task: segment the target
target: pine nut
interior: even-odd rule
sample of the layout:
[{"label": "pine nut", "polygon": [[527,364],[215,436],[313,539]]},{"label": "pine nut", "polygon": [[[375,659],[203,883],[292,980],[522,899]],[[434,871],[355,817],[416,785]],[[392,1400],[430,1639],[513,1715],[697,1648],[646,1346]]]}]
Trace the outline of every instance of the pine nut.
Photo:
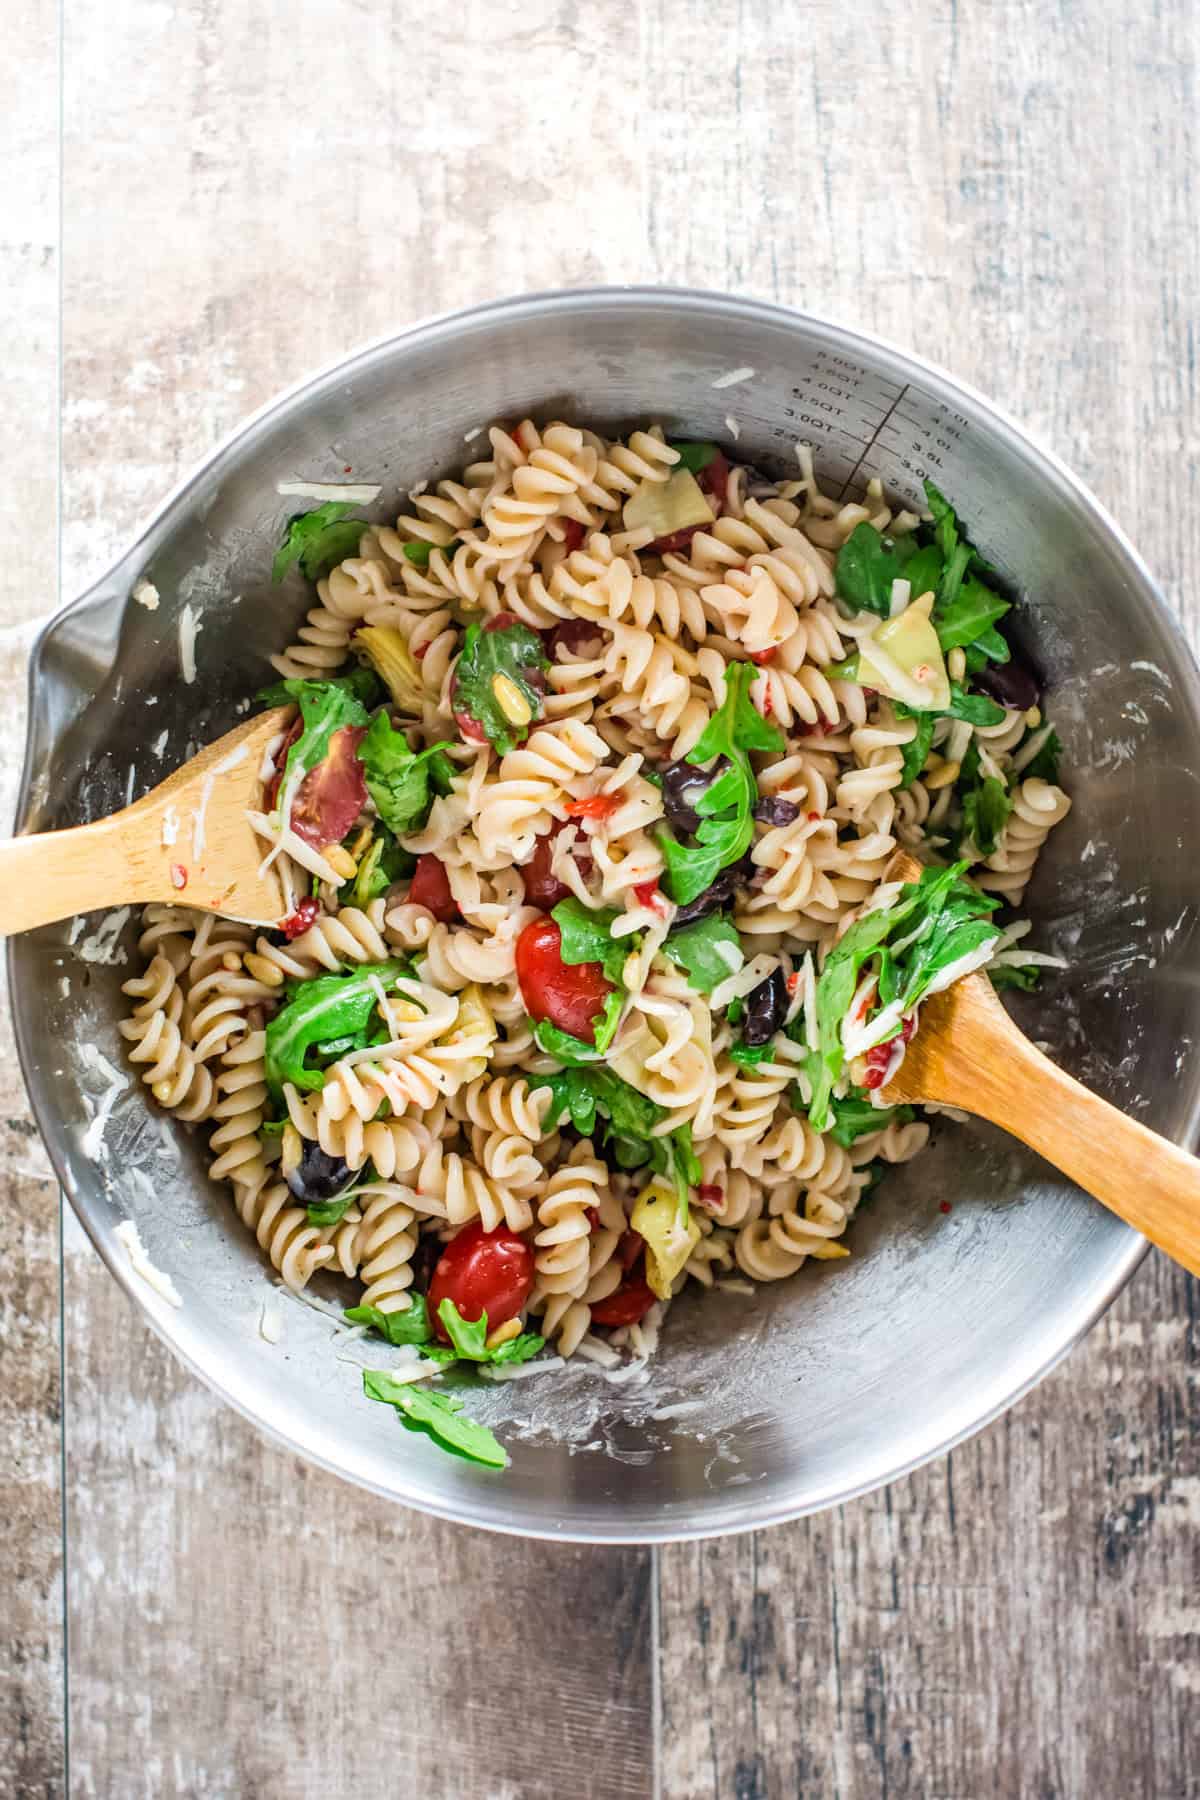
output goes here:
[{"label": "pine nut", "polygon": [[273,988],[283,985],[285,975],[278,965],[256,952],[247,952],[244,958],[245,970],[261,984]]},{"label": "pine nut", "polygon": [[966,670],[965,650],[960,646],[956,646],[950,650],[947,656],[947,672],[952,681],[961,682],[965,676]]},{"label": "pine nut", "polygon": [[1025,714],[1025,724],[1030,729],[1036,729],[1042,722],[1042,714],[1039,707],[1035,705],[1027,710]]},{"label": "pine nut", "polygon": [[510,723],[519,726],[527,725],[531,722],[533,715],[531,706],[514,681],[502,672],[493,676],[491,686],[495,700]]},{"label": "pine nut", "polygon": [[511,1318],[489,1334],[485,1341],[485,1347],[489,1350],[493,1350],[519,1336],[521,1332],[521,1324],[519,1318]]},{"label": "pine nut", "polygon": [[351,880],[357,874],[357,864],[353,856],[340,844],[324,849],[323,854],[330,867],[344,880]]},{"label": "pine nut", "polygon": [[937,766],[924,772],[921,778],[927,791],[936,791],[952,785],[958,778],[961,772],[961,764],[956,761],[941,761]]}]

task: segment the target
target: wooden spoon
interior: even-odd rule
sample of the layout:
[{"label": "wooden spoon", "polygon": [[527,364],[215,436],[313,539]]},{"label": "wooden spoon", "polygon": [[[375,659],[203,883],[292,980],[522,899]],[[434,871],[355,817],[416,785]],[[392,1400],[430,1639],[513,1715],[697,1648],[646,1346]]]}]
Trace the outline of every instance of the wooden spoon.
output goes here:
[{"label": "wooden spoon", "polygon": [[274,925],[285,912],[283,891],[274,864],[264,872],[261,866],[267,850],[246,819],[246,808],[262,809],[262,763],[267,744],[283,730],[290,709],[276,708],[248,720],[206,748],[147,795],[113,815],[87,825],[0,842],[0,933],[11,934],[85,912],[125,903],[168,902],[222,914],[254,924]]},{"label": "wooden spoon", "polygon": [[[921,1004],[919,1026],[896,1075],[879,1093],[887,1104],[931,1102],[953,1106],[991,1121],[1021,1139],[1109,1209],[1194,1274],[1200,1275],[1200,1161],[1096,1096],[1056,1066],[1025,1037],[1005,1011],[984,972],[966,976]],[[887,880],[913,881],[919,877],[920,865],[901,852],[887,868]]]}]

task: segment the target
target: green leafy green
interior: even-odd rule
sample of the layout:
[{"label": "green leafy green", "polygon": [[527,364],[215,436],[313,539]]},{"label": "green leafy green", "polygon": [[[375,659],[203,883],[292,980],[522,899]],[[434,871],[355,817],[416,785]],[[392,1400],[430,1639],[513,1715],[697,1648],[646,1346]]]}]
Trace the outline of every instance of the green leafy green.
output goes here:
[{"label": "green leafy green", "polygon": [[555,1026],[548,1019],[534,1022],[533,1033],[535,1040],[542,1050],[568,1066],[590,1065],[601,1060],[601,1053],[594,1044],[588,1044]]},{"label": "green leafy green", "polygon": [[358,695],[360,688],[350,681],[332,680],[323,682],[289,681],[277,685],[288,691],[287,697],[298,701],[301,717],[301,732],[289,748],[285,761],[280,793],[287,787],[289,771],[297,765],[308,771],[317,767],[327,755],[333,735],[345,727],[364,727],[368,721],[368,712]]},{"label": "green leafy green", "polygon": [[394,728],[385,709],[378,711],[358,749],[369,793],[384,824],[397,836],[424,828],[435,793],[449,793],[454,775],[454,765],[446,758],[447,743],[439,743],[414,752],[403,733]]},{"label": "green leafy green", "polygon": [[374,707],[383,697],[383,686],[375,672],[364,666],[342,675],[319,681],[296,678],[283,679],[259,691],[255,698],[265,706],[283,705],[290,701],[298,703],[306,697],[317,699],[325,696],[328,689],[336,689],[368,710]]},{"label": "green leafy green", "polygon": [[906,535],[887,540],[872,526],[864,522],[858,525],[843,545],[837,557],[835,579],[837,594],[858,610],[868,610],[886,619],[890,615],[892,586],[896,579],[907,578],[906,567],[918,548],[915,539]]},{"label": "green leafy green", "polygon": [[467,713],[479,724],[500,754],[507,754],[526,734],[529,727],[512,724],[497,698],[494,685],[500,675],[512,681],[529,706],[534,720],[542,717],[542,692],[529,675],[542,673],[550,667],[540,635],[524,624],[516,622],[492,630],[475,623],[468,627],[454,680],[454,709]]},{"label": "green leafy green", "polygon": [[[829,951],[817,983],[816,1000],[818,1048],[804,1067],[813,1092],[808,1115],[815,1130],[829,1130],[834,1118],[830,1098],[843,1073],[842,1023],[850,1009],[865,964],[878,961],[875,1015],[889,1009],[876,1037],[868,1033],[862,1044],[863,1050],[898,1033],[903,1019],[919,1002],[938,973],[1000,933],[989,919],[998,902],[978,892],[963,877],[967,865],[962,862],[943,868],[925,868],[917,882],[903,885],[893,904],[862,915]],[[888,940],[902,947],[892,950]]]},{"label": "green leafy green", "polygon": [[424,1295],[411,1295],[409,1306],[403,1311],[385,1312],[373,1305],[359,1305],[346,1310],[344,1316],[349,1323],[370,1326],[389,1343],[395,1346],[426,1344],[432,1336]]},{"label": "green leafy green", "polygon": [[880,1108],[874,1106],[866,1095],[854,1091],[843,1098],[833,1098],[831,1102],[834,1120],[831,1135],[836,1143],[847,1149],[861,1137],[883,1129],[892,1122],[909,1123],[915,1116],[913,1108],[906,1105]]},{"label": "green leafy green", "polygon": [[675,467],[685,469],[696,475],[709,465],[719,453],[716,444],[705,442],[691,442],[670,440],[670,447],[679,453],[679,460]]},{"label": "green leafy green", "polygon": [[1033,991],[1038,987],[1041,975],[1041,966],[1036,964],[1024,964],[1022,965],[1003,965],[999,967],[990,967],[986,970],[996,991],[1012,990]]},{"label": "green leafy green", "polygon": [[902,747],[902,777],[899,785],[903,789],[909,787],[923,769],[930,753],[934,726],[934,716],[927,711],[915,715],[916,723],[913,738]]},{"label": "green leafy green", "polygon": [[298,983],[290,998],[267,1023],[265,1035],[265,1078],[275,1100],[281,1100],[285,1081],[307,1091],[319,1090],[324,1084],[324,1071],[308,1066],[308,1056],[317,1046],[365,1031],[378,1003],[378,987],[387,988],[412,973],[408,961],[396,959],[381,963],[362,965],[346,973],[321,975]]},{"label": "green leafy green", "polygon": [[360,860],[351,892],[353,905],[364,908],[374,899],[387,892],[394,882],[412,874],[416,865],[416,858],[401,847],[386,826],[380,825],[376,830],[369,847]]},{"label": "green leafy green", "polygon": [[757,1046],[738,1041],[730,1046],[728,1052],[730,1059],[739,1065],[753,1067],[772,1057],[774,1045],[770,1042]]},{"label": "green leafy green", "polygon": [[416,539],[405,542],[402,547],[405,558],[416,567],[427,568],[433,550],[440,547],[444,556],[449,560],[461,546],[461,540],[455,539],[443,547],[436,546],[427,540]]},{"label": "green leafy green", "polygon": [[345,515],[353,510],[353,503],[329,502],[309,512],[293,516],[281,545],[272,563],[271,578],[274,583],[281,582],[293,565],[298,562],[304,575],[314,583],[356,550],[367,525],[366,521],[345,519]]},{"label": "green leafy green", "polygon": [[924,717],[931,720],[943,717],[950,717],[962,720],[976,726],[990,726],[1002,723],[1006,716],[1005,709],[986,695],[969,693],[959,682],[950,681],[951,701],[948,707],[938,710],[919,712],[900,701],[893,701],[893,709],[899,718]]},{"label": "green leafy green", "polygon": [[675,1188],[678,1212],[682,1222],[686,1224],[689,1214],[689,1190],[701,1182],[702,1168],[693,1148],[690,1124],[684,1123],[668,1134],[652,1137],[649,1141],[649,1164],[654,1173],[664,1176]]},{"label": "green leafy green", "polygon": [[561,935],[560,956],[565,964],[600,963],[607,979],[619,985],[625,961],[631,947],[628,939],[613,938],[612,927],[619,915],[612,909],[590,909],[573,895],[554,906],[551,916],[559,926]]},{"label": "green leafy green", "polygon": [[1032,759],[1027,763],[1022,771],[1022,779],[1035,778],[1052,784],[1057,783],[1059,771],[1059,761],[1062,751],[1062,745],[1056,731],[1051,730],[1050,734]]},{"label": "green leafy green", "polygon": [[307,1222],[314,1227],[323,1228],[340,1223],[354,1198],[355,1190],[351,1188],[328,1200],[307,1203]]},{"label": "green leafy green", "polygon": [[1007,643],[993,627],[1010,609],[1010,604],[978,580],[972,578],[963,582],[953,597],[939,611],[936,607],[933,620],[943,652],[978,643],[991,660],[1003,662],[1009,660],[1010,652]]},{"label": "green leafy green", "polygon": [[608,1120],[615,1135],[627,1139],[648,1139],[666,1114],[663,1108],[606,1067],[602,1065],[586,1068],[570,1068],[555,1074],[530,1076],[530,1092],[549,1087],[554,1098],[544,1121],[544,1129],[551,1129],[567,1117],[581,1136],[590,1137],[595,1130],[597,1115]]},{"label": "green leafy green", "polygon": [[507,1467],[509,1459],[506,1452],[490,1430],[467,1417],[462,1412],[463,1402],[453,1395],[424,1390],[414,1384],[397,1381],[388,1371],[363,1370],[363,1387],[367,1397],[394,1406],[407,1428],[426,1432],[448,1451],[489,1467],[500,1469]]},{"label": "green leafy green", "polygon": [[994,777],[988,777],[962,795],[963,823],[964,833],[972,839],[980,855],[984,857],[991,855],[995,849],[999,837],[1013,809],[1013,803],[1005,783]]},{"label": "green leafy green", "polygon": [[718,913],[684,926],[669,935],[662,947],[662,953],[687,973],[689,985],[700,993],[707,994],[732,973],[730,963],[720,952],[724,945],[740,952],[740,937],[730,918]]},{"label": "green leafy green", "polygon": [[754,836],[753,811],[758,795],[749,752],[782,752],[785,741],[781,733],[761,716],[750,701],[748,689],[755,671],[750,663],[737,663],[728,668],[725,700],[685,759],[696,767],[711,764],[723,755],[729,761],[694,804],[700,819],[694,846],[681,845],[667,826],[659,827],[659,839],[667,869],[666,891],[677,904],[687,904],[710,886],[721,869],[741,859]]},{"label": "green leafy green", "polygon": [[544,1347],[544,1338],[534,1333],[522,1333],[491,1349],[487,1345],[489,1330],[487,1312],[483,1311],[477,1322],[465,1320],[452,1299],[444,1298],[438,1306],[438,1315],[450,1340],[454,1358],[480,1363],[502,1365],[525,1362],[535,1355]]}]

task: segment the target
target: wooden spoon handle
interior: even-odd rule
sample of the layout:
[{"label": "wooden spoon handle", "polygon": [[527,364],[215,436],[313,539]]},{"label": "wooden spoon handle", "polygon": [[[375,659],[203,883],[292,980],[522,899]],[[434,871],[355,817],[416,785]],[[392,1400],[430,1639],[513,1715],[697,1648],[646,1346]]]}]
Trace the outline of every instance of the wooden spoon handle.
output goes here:
[{"label": "wooden spoon handle", "polygon": [[1200,1161],[1089,1091],[1044,1056],[1011,1021],[982,978],[972,977],[957,986],[983,990],[966,998],[970,1014],[969,1029],[961,1016],[955,1021],[953,1064],[948,1057],[942,1086],[955,1091],[928,1095],[986,1118],[1021,1139],[1117,1215],[1194,1274],[1200,1275]]},{"label": "wooden spoon handle", "polygon": [[120,832],[112,829],[122,814],[93,824],[0,842],[0,933],[11,934],[140,897],[137,878]]}]

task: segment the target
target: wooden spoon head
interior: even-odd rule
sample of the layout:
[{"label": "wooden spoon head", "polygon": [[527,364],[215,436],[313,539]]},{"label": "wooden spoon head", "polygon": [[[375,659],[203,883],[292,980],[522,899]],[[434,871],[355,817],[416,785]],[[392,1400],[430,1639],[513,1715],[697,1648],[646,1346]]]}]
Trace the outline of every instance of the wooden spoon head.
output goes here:
[{"label": "wooden spoon head", "polygon": [[275,867],[261,868],[270,847],[255,834],[247,818],[247,809],[262,810],[264,756],[269,744],[286,729],[292,710],[284,707],[257,714],[205,748],[150,793],[109,820],[131,862],[132,888],[140,899],[181,904],[267,927],[277,923],[286,911],[283,890]]}]

